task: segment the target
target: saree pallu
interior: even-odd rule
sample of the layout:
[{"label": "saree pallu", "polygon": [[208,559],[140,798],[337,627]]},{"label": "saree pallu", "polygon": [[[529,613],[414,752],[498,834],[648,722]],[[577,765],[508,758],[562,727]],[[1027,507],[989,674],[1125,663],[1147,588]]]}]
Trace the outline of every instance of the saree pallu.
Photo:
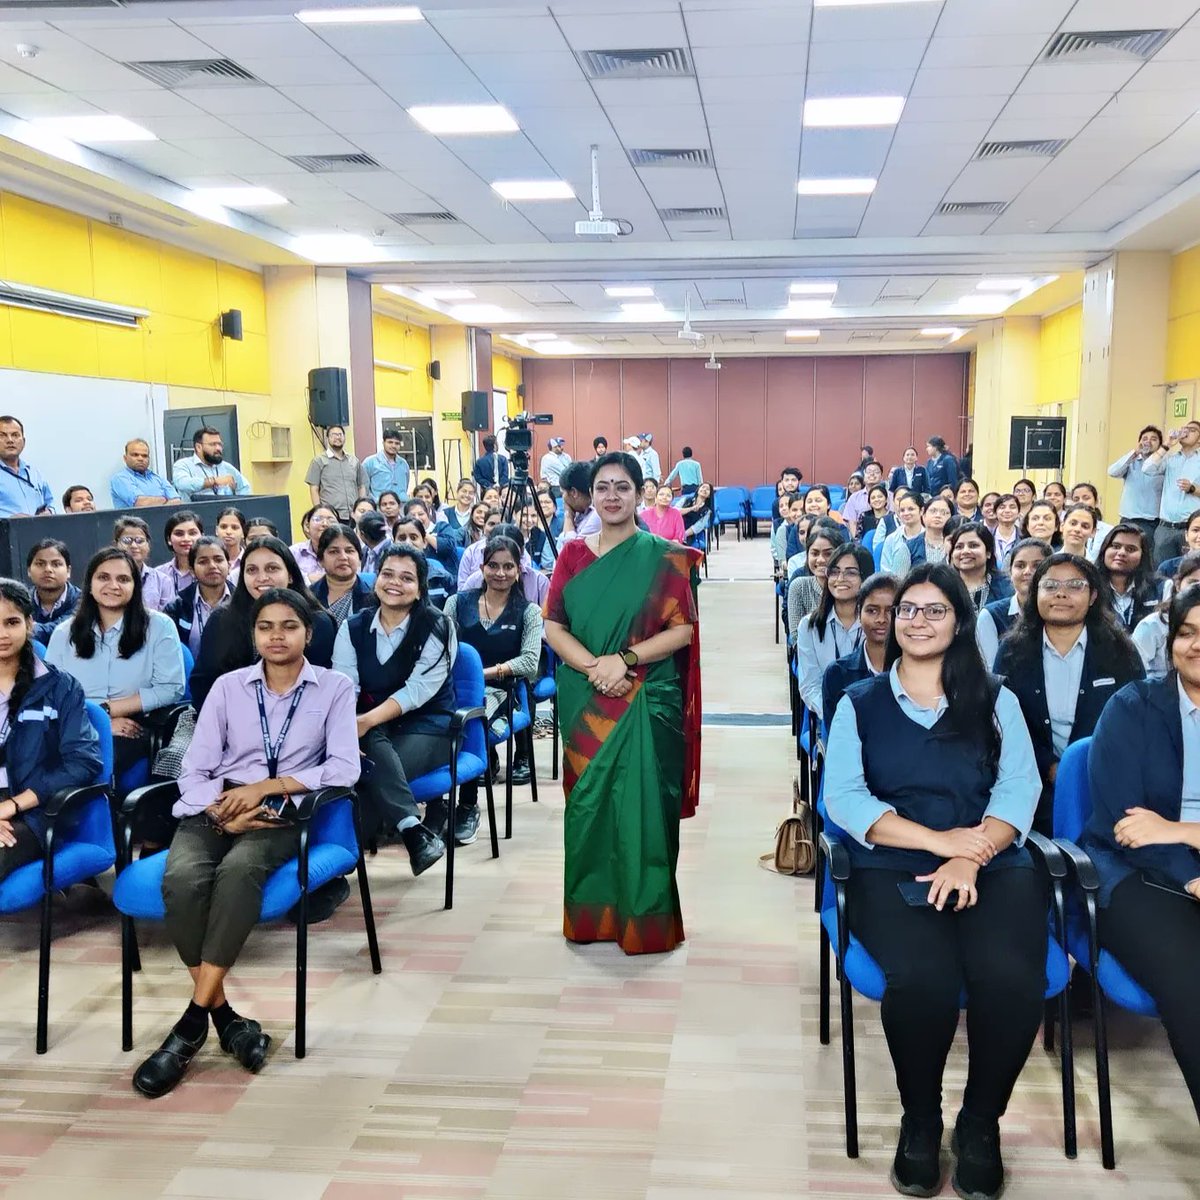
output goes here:
[{"label": "saree pallu", "polygon": [[[685,938],[675,875],[679,849],[679,819],[694,814],[698,797],[700,745],[699,640],[697,629],[690,645],[671,658],[636,669],[632,690],[620,699],[595,692],[585,676],[562,663],[557,678],[564,746],[565,838],[564,937],[576,942],[615,941],[629,954],[671,950]],[[677,624],[696,624],[695,586],[699,553],[642,532],[598,559],[579,540],[558,564],[565,580],[552,588],[546,616],[561,623],[594,655],[612,654]]]}]

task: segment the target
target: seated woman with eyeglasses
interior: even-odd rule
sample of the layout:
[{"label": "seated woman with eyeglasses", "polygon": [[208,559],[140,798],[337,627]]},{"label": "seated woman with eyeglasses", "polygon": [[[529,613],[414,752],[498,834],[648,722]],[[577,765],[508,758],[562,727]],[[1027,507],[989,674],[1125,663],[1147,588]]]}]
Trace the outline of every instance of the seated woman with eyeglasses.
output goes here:
[{"label": "seated woman with eyeglasses", "polygon": [[820,720],[823,716],[822,682],[825,669],[835,661],[850,654],[860,646],[863,636],[857,613],[857,599],[861,583],[871,572],[873,565],[871,553],[855,543],[845,543],[834,549],[830,557],[821,592],[815,611],[803,617],[798,626],[796,638],[797,668],[800,695],[804,703]]},{"label": "seated woman with eyeglasses", "polygon": [[339,518],[334,509],[327,505],[318,504],[308,510],[301,518],[301,527],[306,536],[304,540],[293,545],[289,548],[306,581],[311,584],[322,577],[324,570],[321,564],[319,548],[321,536],[326,529],[339,524]]},{"label": "seated woman with eyeglasses", "polygon": [[142,518],[125,516],[117,519],[114,525],[113,545],[128,553],[140,576],[142,601],[147,610],[156,611],[160,609],[162,580],[157,571],[148,566],[151,543],[149,526]]},{"label": "seated woman with eyeglasses", "polygon": [[297,854],[298,830],[287,813],[307,793],[327,786],[353,787],[361,772],[355,727],[353,686],[342,674],[309,664],[304,655],[313,633],[313,611],[306,598],[288,588],[273,588],[260,594],[249,614],[257,663],[226,673],[213,686],[184,760],[173,816],[182,818],[169,847],[162,887],[166,928],[194,983],[192,1000],[161,1046],[135,1071],[133,1086],[146,1097],[157,1098],[174,1089],[207,1039],[210,1017],[223,1049],[251,1073],[261,1069],[271,1040],[259,1023],[233,1011],[225,994],[225,980],[259,916],[264,886],[272,872]]},{"label": "seated woman with eyeglasses", "polygon": [[827,518],[813,520],[805,539],[805,567],[789,578],[786,596],[786,621],[789,645],[794,648],[799,627],[803,618],[815,609],[822,593],[828,564],[834,551],[847,541],[846,531]]},{"label": "seated woman with eyeglasses", "polygon": [[1153,998],[1200,1118],[1200,1025],[1195,1012],[1200,989],[1200,849],[1200,588],[1184,589],[1169,605],[1167,647],[1170,672],[1165,678],[1128,684],[1110,700],[1096,727],[1087,759],[1092,811],[1082,842],[1100,876],[1098,924],[1100,942]]},{"label": "seated woman with eyeglasses", "polygon": [[994,664],[1001,639],[1012,626],[1029,594],[1031,583],[1038,566],[1054,552],[1049,545],[1034,538],[1026,538],[1016,543],[1010,555],[1008,577],[1013,589],[1009,597],[986,604],[977,614],[976,637],[984,664],[990,670]]},{"label": "seated woman with eyeglasses", "polygon": [[885,673],[852,685],[837,706],[830,730],[824,789],[829,818],[849,834],[846,845],[853,867],[848,885],[850,928],[883,970],[887,983],[880,1011],[904,1112],[890,1180],[899,1192],[933,1196],[941,1186],[942,1080],[965,988],[969,1061],[963,1103],[956,1122],[954,1186],[960,1196],[998,1197],[1005,1181],[998,1126],[1041,1023],[1047,942],[1047,902],[1043,884],[1021,842],[1032,825],[1040,784],[1029,735],[1014,696],[984,669],[975,642],[975,612],[958,575],[945,563],[918,565],[899,586]]}]

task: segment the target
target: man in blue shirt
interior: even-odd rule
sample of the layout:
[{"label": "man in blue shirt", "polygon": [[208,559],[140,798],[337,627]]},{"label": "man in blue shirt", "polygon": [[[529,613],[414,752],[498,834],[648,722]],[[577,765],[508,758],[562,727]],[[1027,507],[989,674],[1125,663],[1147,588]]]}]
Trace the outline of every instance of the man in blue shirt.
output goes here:
[{"label": "man in blue shirt", "polygon": [[935,497],[945,486],[957,487],[959,476],[957,459],[947,451],[944,438],[935,435],[928,439],[926,448],[929,459],[927,466],[929,493]]},{"label": "man in blue shirt", "polygon": [[45,479],[36,468],[20,458],[25,446],[23,423],[13,415],[0,416],[0,517],[23,517],[53,512],[53,496]]},{"label": "man in blue shirt", "polygon": [[410,465],[401,455],[401,440],[399,430],[385,429],[383,433],[383,451],[368,457],[362,464],[367,477],[368,489],[372,498],[377,502],[381,494],[386,491],[394,491],[402,501],[409,499]]},{"label": "man in blue shirt", "polygon": [[1161,477],[1163,481],[1160,498],[1159,523],[1154,532],[1154,563],[1157,567],[1170,558],[1178,557],[1183,551],[1184,533],[1192,513],[1200,507],[1200,421],[1192,420],[1179,429],[1169,431],[1167,441],[1145,459],[1141,465],[1144,475]]},{"label": "man in blue shirt", "polygon": [[492,487],[503,487],[509,483],[509,463],[507,458],[498,451],[497,439],[492,435],[487,435],[482,442],[485,454],[476,461],[472,469],[472,476],[483,490]]},{"label": "man in blue shirt", "polygon": [[236,467],[224,462],[222,438],[218,430],[203,426],[195,430],[193,437],[194,455],[178,461],[173,466],[173,482],[177,491],[185,500],[214,498],[218,496],[247,495],[252,494],[249,483]]},{"label": "man in blue shirt", "polygon": [[168,481],[150,469],[150,446],[144,439],[132,439],[125,444],[124,454],[125,468],[114,475],[110,481],[110,494],[114,508],[127,508],[157,506],[180,503],[178,493]]}]

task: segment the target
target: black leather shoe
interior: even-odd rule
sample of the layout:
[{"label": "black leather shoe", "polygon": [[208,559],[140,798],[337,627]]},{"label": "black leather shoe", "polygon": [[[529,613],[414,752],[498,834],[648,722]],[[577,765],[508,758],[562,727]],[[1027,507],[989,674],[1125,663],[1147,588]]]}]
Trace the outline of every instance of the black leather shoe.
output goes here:
[{"label": "black leather shoe", "polygon": [[[311,892],[308,898],[307,922],[310,926],[327,921],[340,906],[350,896],[350,887],[345,877],[337,877],[315,891]],[[293,924],[299,923],[299,902],[286,915]]]},{"label": "black leather shoe", "polygon": [[440,838],[444,838],[446,833],[449,807],[447,797],[437,797],[427,803],[422,824]]},{"label": "black leather shoe", "polygon": [[418,876],[438,862],[445,855],[445,845],[442,839],[424,825],[418,824],[402,830],[402,837],[409,853],[413,876]]},{"label": "black leather shoe", "polygon": [[961,1200],[993,1200],[1000,1195],[1004,1185],[1004,1170],[1000,1147],[999,1122],[984,1121],[964,1111],[959,1113],[952,1141],[952,1149],[957,1158],[951,1184]]},{"label": "black leather shoe", "polygon": [[457,809],[454,833],[456,845],[468,845],[473,843],[477,840],[480,821],[480,813],[477,805],[459,805]]},{"label": "black leather shoe", "polygon": [[901,1121],[900,1137],[890,1176],[891,1183],[898,1192],[906,1196],[931,1197],[940,1192],[942,1180],[940,1153],[943,1125],[941,1117],[920,1119],[904,1114]]},{"label": "black leather shoe", "polygon": [[511,775],[511,780],[514,785],[521,785],[529,783],[531,774],[528,759],[522,759],[514,763]]},{"label": "black leather shoe", "polygon": [[261,1026],[257,1021],[243,1017],[239,1017],[228,1025],[220,1040],[221,1049],[236,1058],[243,1067],[253,1073],[257,1073],[265,1062],[267,1051],[271,1042],[271,1037],[263,1032]]},{"label": "black leather shoe", "polygon": [[205,1043],[208,1033],[207,1024],[202,1034],[194,1041],[181,1037],[173,1028],[159,1049],[143,1062],[133,1076],[133,1087],[148,1098],[158,1098],[170,1092],[183,1077],[192,1060]]}]

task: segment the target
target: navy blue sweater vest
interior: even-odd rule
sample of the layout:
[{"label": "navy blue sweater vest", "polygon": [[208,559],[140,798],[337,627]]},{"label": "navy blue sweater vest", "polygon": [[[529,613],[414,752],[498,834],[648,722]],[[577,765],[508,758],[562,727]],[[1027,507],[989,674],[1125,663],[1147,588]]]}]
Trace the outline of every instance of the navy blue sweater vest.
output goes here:
[{"label": "navy blue sweater vest", "polygon": [[[899,815],[936,831],[979,825],[988,804],[997,773],[984,765],[982,748],[952,731],[946,714],[928,731],[907,717],[893,694],[888,673],[852,685],[846,692],[854,705],[861,742],[866,785],[875,798],[894,807]],[[878,846],[869,849],[849,838],[846,844],[854,866],[890,869],[918,875],[935,871],[943,860],[925,851]],[[1028,863],[1028,854],[1011,847],[996,857],[987,869]]]},{"label": "navy blue sweater vest", "polygon": [[492,667],[520,656],[525,610],[529,604],[518,581],[512,590],[506,607],[490,627],[485,629],[480,620],[478,608],[481,589],[474,589],[460,593],[456,605],[456,622],[459,640],[472,646],[479,654],[484,667]]}]

